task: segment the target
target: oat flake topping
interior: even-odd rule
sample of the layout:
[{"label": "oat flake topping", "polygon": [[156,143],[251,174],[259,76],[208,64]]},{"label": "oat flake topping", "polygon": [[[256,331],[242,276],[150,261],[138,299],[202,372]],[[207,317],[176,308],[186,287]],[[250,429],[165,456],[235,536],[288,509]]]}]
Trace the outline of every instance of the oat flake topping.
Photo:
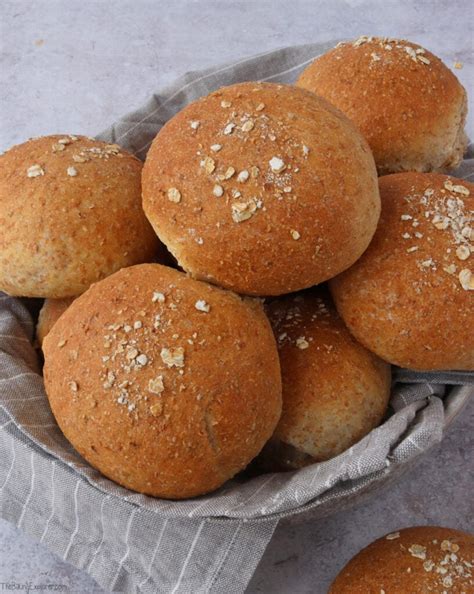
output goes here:
[{"label": "oat flake topping", "polygon": [[394,540],[400,538],[400,532],[397,531],[386,535],[385,539],[388,540]]},{"label": "oat flake topping", "polygon": [[251,218],[261,206],[261,202],[251,197],[247,202],[236,202],[232,204],[231,209],[232,219],[238,223],[242,222]]},{"label": "oat flake topping", "polygon": [[309,342],[304,338],[306,337],[302,336],[296,339],[296,345],[300,350],[304,350],[308,348],[309,346]]},{"label": "oat flake topping", "polygon": [[27,169],[27,177],[32,178],[40,176],[44,176],[44,171],[40,165],[36,164],[34,164]]},{"label": "oat flake topping", "polygon": [[465,269],[461,270],[458,276],[460,284],[464,290],[474,290],[474,274],[468,269]]},{"label": "oat flake topping", "polygon": [[449,179],[445,181],[444,186],[448,191],[461,194],[466,196],[470,196],[470,192],[468,188],[460,184],[456,185],[452,183],[453,182]]},{"label": "oat flake topping", "polygon": [[169,188],[167,192],[168,198],[171,202],[175,203],[179,203],[181,200],[181,194],[180,192],[177,188],[173,187]]},{"label": "oat flake topping", "polygon": [[177,347],[175,348],[162,348],[160,355],[164,363],[169,367],[184,367],[184,347]]},{"label": "oat flake topping", "polygon": [[195,304],[195,308],[199,311],[208,313],[210,310],[210,305],[204,300],[197,300]]},{"label": "oat flake topping", "polygon": [[[436,237],[431,235],[431,231],[427,230],[424,234],[410,229],[411,233],[404,232],[400,235],[405,239],[420,238],[427,236],[428,241],[421,249],[422,258],[417,261],[417,266],[426,273],[433,273],[439,269],[448,274],[457,276],[460,286],[465,290],[472,290],[473,281],[471,267],[466,267],[458,273],[459,261],[467,263],[474,251],[474,246],[472,242],[473,230],[474,211],[467,209],[464,198],[470,195],[469,188],[459,183],[455,184],[450,178],[444,182],[444,188],[436,191],[432,188],[426,188],[422,195],[407,195],[404,200],[409,204],[415,202],[423,208],[419,218],[424,217],[436,230],[448,233],[449,243],[444,254],[437,258],[431,257],[427,252],[431,243]],[[410,214],[402,214],[400,219],[409,223],[410,227],[417,227],[421,223]],[[418,250],[417,246],[411,246],[406,251],[410,253]]]},{"label": "oat flake topping", "polygon": [[292,229],[290,232],[291,235],[294,240],[299,240],[301,236],[299,232],[295,230]]},{"label": "oat flake topping", "polygon": [[254,127],[254,122],[251,120],[247,120],[242,126],[241,128],[243,132],[247,132],[251,131]]},{"label": "oat flake topping", "polygon": [[164,390],[164,380],[162,375],[160,375],[155,378],[150,380],[149,379],[148,387],[148,391],[154,394],[159,394],[163,392]]},{"label": "oat flake topping", "polygon": [[282,172],[285,168],[285,164],[281,158],[277,157],[272,157],[272,159],[270,159],[269,164],[271,169],[274,173],[278,173]]},{"label": "oat flake topping", "polygon": [[416,544],[412,544],[408,549],[408,550],[412,556],[424,560],[426,559],[426,547]]},{"label": "oat flake topping", "polygon": [[223,193],[224,195],[224,190],[222,186],[218,184],[216,184],[215,186],[214,184],[213,192],[214,196],[218,197],[222,197]]},{"label": "oat flake topping", "polygon": [[201,167],[205,170],[205,172],[209,174],[213,173],[216,167],[214,159],[210,157],[206,156],[200,163]]},{"label": "oat flake topping", "polygon": [[152,302],[158,302],[162,303],[165,302],[165,295],[161,292],[154,292],[152,298]]},{"label": "oat flake topping", "polygon": [[235,124],[231,122],[227,124],[224,129],[223,132],[224,135],[231,135],[235,127]]},{"label": "oat flake topping", "polygon": [[249,178],[250,175],[248,171],[247,170],[244,170],[240,171],[237,177],[237,181],[241,183],[245,183]]}]

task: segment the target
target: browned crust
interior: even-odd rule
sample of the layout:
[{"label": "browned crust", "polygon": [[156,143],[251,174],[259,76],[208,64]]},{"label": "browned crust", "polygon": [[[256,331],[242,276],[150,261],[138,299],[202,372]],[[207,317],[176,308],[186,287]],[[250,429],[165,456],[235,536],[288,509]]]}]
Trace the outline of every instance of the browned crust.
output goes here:
[{"label": "browned crust", "polygon": [[466,91],[452,72],[432,53],[409,41],[373,37],[341,44],[320,57],[304,70],[296,84],[323,96],[347,115],[356,125],[368,141],[374,155],[380,174],[410,170],[421,171],[430,171],[457,167],[468,144],[464,129],[467,111],[467,100]]},{"label": "browned crust", "polygon": [[[12,295],[38,297],[63,298],[80,294],[92,283],[125,266],[153,259],[159,248],[159,243],[143,212],[141,205],[141,162],[117,146],[84,137],[54,135],[30,140],[12,148],[0,157],[0,289]],[[27,177],[35,173],[33,166],[37,166],[37,177]]]},{"label": "browned crust", "polygon": [[59,318],[67,309],[74,300],[74,298],[66,298],[62,299],[46,299],[40,311],[36,331],[36,335],[38,343],[41,347],[44,339]]},{"label": "browned crust", "polygon": [[474,537],[468,533],[448,528],[427,526],[408,528],[388,535],[375,541],[360,552],[344,567],[331,586],[328,594],[344,594],[417,593],[445,593],[460,594],[474,591]]},{"label": "browned crust", "polygon": [[[367,144],[349,121],[325,101],[304,90],[277,84],[244,83],[221,89],[189,105],[168,122],[156,137],[148,154],[143,173],[143,203],[145,211],[156,232],[174,255],[182,267],[194,276],[246,294],[271,295],[286,293],[317,284],[346,268],[360,256],[370,241],[378,219],[380,206],[373,159]],[[236,222],[231,214],[239,204],[255,210],[248,219]],[[287,167],[279,173],[273,171],[269,161],[276,157]],[[249,171],[249,180],[238,182],[238,172]],[[236,171],[227,179],[221,179],[231,167]],[[211,147],[216,145],[223,147],[215,153]],[[234,199],[232,191],[242,194]]]},{"label": "browned crust", "polygon": [[[378,229],[368,249],[356,264],[329,283],[339,312],[353,334],[361,343],[387,361],[405,367],[422,370],[451,369],[474,370],[474,334],[471,329],[474,316],[474,291],[468,289],[470,271],[474,273],[473,258],[474,184],[439,174],[403,173],[379,178],[382,203],[382,213]],[[446,189],[454,186],[469,195]],[[474,288],[474,275],[471,273],[471,289]]]},{"label": "browned crust", "polygon": [[273,459],[273,465],[293,468],[301,465],[300,456],[296,455],[289,449],[280,447],[274,442],[282,442],[293,447],[300,453],[307,456],[304,463],[326,460],[339,454],[358,441],[380,423],[386,411],[390,394],[390,366],[371,353],[354,340],[338,315],[326,291],[315,290],[273,301],[267,309],[273,327],[279,350],[283,387],[283,412],[272,441],[273,445],[266,450]]},{"label": "browned crust", "polygon": [[[178,271],[154,263],[124,269],[93,286],[73,303],[57,322],[43,343],[45,358],[44,377],[51,408],[64,434],[82,456],[109,478],[133,490],[158,497],[180,499],[212,491],[245,467],[260,450],[273,432],[281,412],[281,382],[277,350],[270,326],[259,302],[242,299],[234,294],[188,278]],[[164,349],[184,348],[184,365],[169,367],[161,356]],[[210,307],[209,312],[196,309],[196,301],[204,301]],[[139,365],[141,355],[147,356],[144,365]],[[164,383],[161,391],[159,375]]]}]

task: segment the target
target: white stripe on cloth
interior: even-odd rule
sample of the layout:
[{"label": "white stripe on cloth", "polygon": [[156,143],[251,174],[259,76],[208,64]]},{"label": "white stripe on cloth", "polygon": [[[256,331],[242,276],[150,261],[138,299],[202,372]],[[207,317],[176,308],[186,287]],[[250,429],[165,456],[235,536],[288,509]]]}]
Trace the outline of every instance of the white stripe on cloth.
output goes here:
[{"label": "white stripe on cloth", "polygon": [[10,338],[23,342],[30,344],[30,340],[27,338],[22,336],[6,334],[0,334],[0,338]]},{"label": "white stripe on cloth", "polygon": [[40,542],[44,542],[43,541],[48,531],[50,522],[54,516],[55,510],[55,488],[54,477],[56,465],[56,461],[54,459],[52,463],[51,480],[51,485],[52,489],[51,494],[51,512],[47,519],[41,538],[40,537]]},{"label": "white stripe on cloth", "polygon": [[33,376],[34,377],[38,378],[38,374],[33,372],[24,372],[8,377],[4,378],[0,378],[0,382],[6,382],[23,377]]},{"label": "white stripe on cloth", "polygon": [[151,579],[152,574],[152,570],[157,553],[161,544],[164,533],[168,523],[168,518],[164,522],[159,535],[157,541],[150,563],[148,570],[148,576],[137,586],[140,591]]},{"label": "white stripe on cloth", "polygon": [[411,443],[415,448],[416,449],[422,452],[425,450],[421,447],[419,445],[413,438],[411,435],[407,437],[407,442]]},{"label": "white stripe on cloth", "polygon": [[28,402],[41,400],[45,400],[45,396],[40,396],[25,398],[21,396],[19,398],[5,397],[5,400],[24,403],[24,402]]},{"label": "white stripe on cloth", "polygon": [[207,521],[205,520],[201,522],[193,540],[183,565],[177,581],[171,593],[171,594],[175,594],[180,586],[185,573],[187,567],[192,556],[194,550],[198,541],[203,528]]},{"label": "white stripe on cloth", "polygon": [[105,534],[104,519],[104,514],[103,516],[105,502],[109,500],[112,495],[108,494],[103,498],[100,509],[100,519],[102,535],[99,544],[92,557],[85,571],[89,571],[93,564],[102,545],[104,541]]},{"label": "white stripe on cloth", "polygon": [[56,424],[52,423],[44,424],[28,424],[24,423],[23,422],[22,427],[33,428],[45,429],[48,428],[58,428]]},{"label": "white stripe on cloth", "polygon": [[264,82],[281,76],[290,72],[292,72],[299,69],[307,64],[308,64],[314,61],[317,56],[313,56],[313,57],[295,65],[288,69],[272,74],[267,77],[259,79],[259,82]]},{"label": "white stripe on cloth", "polygon": [[313,485],[320,473],[322,468],[321,466],[318,466],[311,480],[309,485],[309,489],[311,489]]},{"label": "white stripe on cloth", "polygon": [[129,541],[130,531],[134,516],[139,511],[139,507],[135,507],[129,517],[127,524],[125,536],[125,542],[126,550],[124,555],[119,562],[117,571],[115,576],[113,580],[113,585],[111,589],[113,591],[115,590],[115,586],[120,574],[124,564],[130,553],[130,546]]},{"label": "white stripe on cloth", "polygon": [[223,566],[227,559],[229,554],[233,547],[237,537],[241,530],[244,522],[239,522],[227,547],[223,553],[221,558],[212,576],[208,587],[208,591],[211,591],[216,580],[217,580]]},{"label": "white stripe on cloth", "polygon": [[229,512],[234,511],[247,503],[252,499],[268,484],[277,478],[277,474],[272,474],[269,478],[262,483],[249,497],[235,506],[231,507],[228,511]]},{"label": "white stripe on cloth", "polygon": [[16,454],[15,443],[13,439],[9,441],[11,441],[12,455],[12,459],[10,467],[5,479],[5,480],[0,490],[4,491],[3,490],[7,485],[14,467],[16,459]]},{"label": "white stripe on cloth", "polygon": [[[207,505],[209,505],[209,500],[206,499],[196,507],[189,512],[188,514],[188,518],[194,518],[194,517],[198,511]],[[220,496],[222,497],[231,491],[233,487],[225,487],[219,491]]]},{"label": "white stripe on cloth", "polygon": [[[12,319],[12,315],[10,314],[6,314],[8,315],[0,316],[0,321],[11,321]],[[35,325],[32,320],[23,320],[23,323],[31,327],[34,327]]]},{"label": "white stripe on cloth", "polygon": [[79,488],[81,484],[81,480],[77,478],[76,485],[74,492],[74,506],[75,526],[74,530],[71,535],[71,536],[63,557],[66,561],[67,559],[74,540],[78,532],[79,528],[78,504],[78,494]]},{"label": "white stripe on cloth", "polygon": [[33,493],[34,487],[35,474],[34,461],[34,452],[32,449],[30,452],[31,478],[29,491],[24,504],[22,510],[20,517],[18,521],[18,527],[21,528],[22,523],[31,498]]}]

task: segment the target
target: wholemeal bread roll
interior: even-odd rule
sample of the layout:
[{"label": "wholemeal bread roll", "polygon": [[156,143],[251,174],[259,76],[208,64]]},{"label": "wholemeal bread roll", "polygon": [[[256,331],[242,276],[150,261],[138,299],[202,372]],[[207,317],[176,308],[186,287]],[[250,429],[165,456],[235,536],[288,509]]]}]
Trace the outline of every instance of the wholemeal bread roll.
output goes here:
[{"label": "wholemeal bread roll", "polygon": [[82,456],[109,478],[130,489],[158,497],[178,499],[195,496],[214,490],[245,467],[260,450],[273,432],[281,412],[281,382],[278,355],[272,331],[260,303],[190,279],[178,271],[156,264],[126,268],[94,285],[73,303],[57,322],[43,342],[45,386],[53,412],[65,436]]},{"label": "wholemeal bread roll", "polygon": [[245,294],[278,295],[313,285],[331,277],[351,265],[365,250],[374,232],[379,215],[379,199],[374,162],[366,142],[347,119],[325,101],[306,91],[289,86],[251,82],[224,88],[189,105],[165,125],[154,141],[148,154],[143,173],[143,203],[146,214],[159,236],[183,268],[193,276]]},{"label": "wholemeal bread roll", "polygon": [[337,47],[316,59],[300,76],[297,85],[324,97],[346,114],[357,126],[369,142],[380,174],[412,170],[423,172],[456,167],[460,162],[467,145],[467,137],[464,131],[467,109],[467,99],[465,90],[456,77],[436,56],[414,43],[404,40],[363,36],[352,42],[341,43]]},{"label": "wholemeal bread roll", "polygon": [[39,346],[41,347],[44,339],[61,315],[64,313],[74,300],[74,298],[66,298],[62,299],[46,299],[40,311],[36,328],[36,335]]},{"label": "wholemeal bread roll", "polygon": [[344,567],[331,586],[328,594],[422,594],[426,593],[449,594],[466,594],[474,592],[474,537],[468,533],[448,528],[426,526],[409,528],[389,534],[375,541],[360,552]]},{"label": "wholemeal bread roll", "polygon": [[262,457],[264,465],[277,469],[295,468],[334,457],[353,445],[380,423],[386,411],[390,393],[390,366],[368,351],[354,340],[338,315],[326,291],[312,291],[274,301],[266,308],[278,343],[283,385],[283,408],[282,415],[271,441],[267,446]]},{"label": "wholemeal bread roll", "polygon": [[403,173],[380,178],[380,189],[382,200],[382,213],[378,229],[368,249],[357,263],[329,283],[340,314],[355,337],[369,349],[391,363],[418,370],[474,369],[474,333],[472,329],[474,314],[474,184],[439,174]]},{"label": "wholemeal bread roll", "polygon": [[0,157],[0,289],[11,295],[56,298],[70,297],[80,294],[92,283],[123,267],[152,259],[156,255],[159,243],[143,212],[141,205],[141,163],[130,154],[113,145],[83,137],[57,135],[33,139],[12,148]]}]

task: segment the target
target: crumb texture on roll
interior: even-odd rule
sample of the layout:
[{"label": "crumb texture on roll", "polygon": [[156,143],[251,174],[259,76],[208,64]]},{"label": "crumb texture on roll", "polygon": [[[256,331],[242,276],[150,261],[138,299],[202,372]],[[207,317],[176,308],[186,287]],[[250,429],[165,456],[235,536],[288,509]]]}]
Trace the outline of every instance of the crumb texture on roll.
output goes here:
[{"label": "crumb texture on roll", "polygon": [[221,89],[189,105],[166,124],[154,140],[147,157],[143,173],[143,203],[145,211],[156,232],[184,269],[195,277],[245,294],[262,295],[278,295],[311,286],[328,279],[352,264],[365,250],[375,230],[380,210],[375,164],[367,143],[349,120],[326,101],[305,90],[283,85],[256,83],[244,83]]},{"label": "crumb texture on roll", "polygon": [[94,285],[73,303],[57,322],[43,343],[45,358],[44,376],[46,389],[52,410],[65,436],[82,456],[106,476],[129,489],[159,497],[177,499],[191,497],[214,490],[241,470],[256,456],[273,432],[281,412],[281,381],[277,349],[271,328],[260,303],[194,280],[175,270],[156,264],[145,264],[124,269]]},{"label": "crumb texture on roll", "polygon": [[74,298],[65,298],[63,299],[46,299],[44,302],[39,314],[36,330],[36,335],[38,343],[41,347],[44,339],[62,314],[64,313],[74,300]]},{"label": "crumb texture on roll", "polygon": [[159,243],[143,212],[141,204],[141,162],[118,146],[80,136],[56,135],[33,139],[12,148],[0,157],[0,289],[11,295],[55,298],[72,297],[82,293],[93,283],[123,267],[154,259],[159,248]]},{"label": "crumb texture on roll", "polygon": [[424,172],[458,167],[467,146],[467,138],[464,129],[467,112],[467,98],[465,90],[457,78],[440,59],[417,44],[404,40],[363,36],[354,41],[341,43],[332,50],[319,57],[303,71],[296,85],[321,95],[345,113],[358,127],[370,144],[380,174],[384,174],[410,170]]},{"label": "crumb texture on roll", "polygon": [[386,411],[390,393],[390,366],[355,341],[339,317],[329,296],[325,290],[318,289],[276,300],[269,304],[267,311],[273,327],[278,346],[282,373],[283,399],[282,415],[271,441],[266,447],[262,456],[263,464],[274,469],[290,469],[334,457],[353,445],[380,423]]},{"label": "crumb texture on roll", "polygon": [[430,593],[443,594],[468,594],[474,592],[474,537],[468,533],[448,528],[427,526],[408,528],[388,534],[372,543],[352,558],[335,579],[328,594],[426,594]]},{"label": "crumb texture on roll", "polygon": [[474,370],[474,184],[439,174],[401,173],[379,178],[382,203],[382,214],[375,236],[369,247],[357,263],[329,283],[339,312],[352,333],[361,343],[387,361],[403,367],[419,370],[438,370],[447,369]]}]

